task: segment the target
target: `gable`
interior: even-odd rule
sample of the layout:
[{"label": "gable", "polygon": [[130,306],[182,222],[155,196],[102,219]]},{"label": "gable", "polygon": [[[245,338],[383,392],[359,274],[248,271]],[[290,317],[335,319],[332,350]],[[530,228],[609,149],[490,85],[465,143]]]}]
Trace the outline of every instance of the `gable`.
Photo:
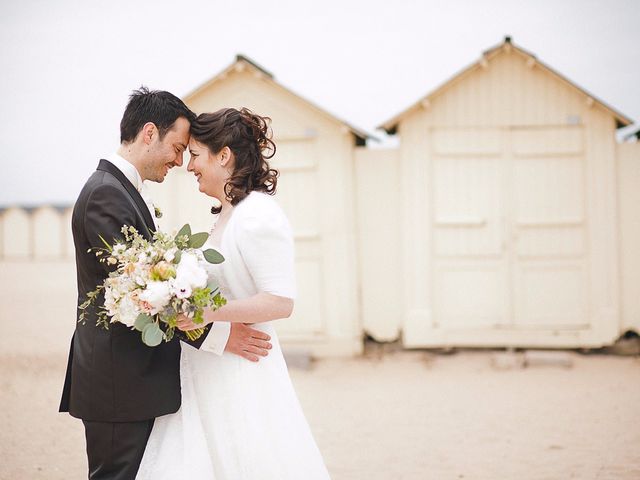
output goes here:
[{"label": "gable", "polygon": [[572,125],[583,123],[589,109],[595,106],[593,99],[552,75],[525,56],[514,52],[503,51],[448,84],[432,97],[428,114],[433,124],[478,126],[491,125]]},{"label": "gable", "polygon": [[368,138],[375,138],[362,130],[358,129],[329,113],[276,82],[272,74],[242,55],[238,55],[235,63],[184,98],[185,102],[196,112],[213,111],[226,106],[240,107],[245,106],[260,114],[271,117],[281,131],[291,131],[288,136],[309,136],[307,123],[324,125],[329,129],[351,132],[357,145],[364,145]]},{"label": "gable", "polygon": [[614,119],[617,127],[631,124],[632,121],[546,65],[537,60],[535,56],[512,44],[508,37],[503,44],[484,53],[480,60],[465,69],[408,108],[380,126],[388,132],[393,133],[399,122],[422,110],[427,111],[431,121],[440,123],[473,125],[564,124],[580,123],[587,109],[595,108]]}]

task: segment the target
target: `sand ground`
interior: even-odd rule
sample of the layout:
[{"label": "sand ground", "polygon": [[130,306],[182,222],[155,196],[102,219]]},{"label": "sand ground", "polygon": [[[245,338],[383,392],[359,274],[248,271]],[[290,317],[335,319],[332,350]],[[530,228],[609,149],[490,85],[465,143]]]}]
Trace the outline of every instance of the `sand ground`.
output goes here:
[{"label": "sand ground", "polygon": [[[420,351],[403,351],[380,354],[370,352],[363,357],[345,360],[332,359],[314,362],[309,370],[291,369],[291,375],[313,431],[334,480],[493,479],[539,480],[544,479],[640,479],[640,358],[570,353],[573,367],[543,366],[503,370],[493,367],[491,351],[463,351],[449,355]],[[56,412],[66,358],[55,355],[44,357],[1,357],[0,392],[2,427],[0,431],[0,480],[86,478],[82,422]]]}]

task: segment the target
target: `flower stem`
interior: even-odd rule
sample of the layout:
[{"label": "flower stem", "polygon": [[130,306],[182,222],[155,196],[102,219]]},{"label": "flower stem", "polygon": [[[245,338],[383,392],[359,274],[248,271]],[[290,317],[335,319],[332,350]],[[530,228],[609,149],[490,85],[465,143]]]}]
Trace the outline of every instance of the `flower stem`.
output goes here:
[{"label": "flower stem", "polygon": [[204,335],[205,329],[203,328],[198,328],[200,329],[188,330],[184,332],[189,340],[194,341],[201,337],[203,333]]}]

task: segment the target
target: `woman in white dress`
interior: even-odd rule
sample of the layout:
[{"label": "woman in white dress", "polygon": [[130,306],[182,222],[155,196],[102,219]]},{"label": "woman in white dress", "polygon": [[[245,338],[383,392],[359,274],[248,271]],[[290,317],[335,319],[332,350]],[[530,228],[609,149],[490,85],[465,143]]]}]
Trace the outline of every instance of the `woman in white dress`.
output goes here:
[{"label": "woman in white dress", "polygon": [[[156,419],[136,479],[243,480],[327,480],[329,475],[309,428],[292,385],[272,321],[290,316],[295,296],[294,255],[292,233],[287,218],[271,195],[275,193],[278,172],[269,167],[267,160],[276,152],[268,127],[268,118],[256,115],[246,109],[238,110],[230,108],[213,113],[201,114],[191,127],[189,171],[197,177],[200,191],[219,200],[222,205],[209,242],[225,256],[225,262],[212,267],[212,273],[229,303],[215,312],[205,312],[206,323],[223,321],[249,323],[271,336],[272,351],[258,362],[251,362],[239,356],[226,352],[220,356],[193,348],[183,343],[181,362],[182,406],[178,412]],[[180,329],[194,328],[190,319],[183,317],[179,321]]]}]

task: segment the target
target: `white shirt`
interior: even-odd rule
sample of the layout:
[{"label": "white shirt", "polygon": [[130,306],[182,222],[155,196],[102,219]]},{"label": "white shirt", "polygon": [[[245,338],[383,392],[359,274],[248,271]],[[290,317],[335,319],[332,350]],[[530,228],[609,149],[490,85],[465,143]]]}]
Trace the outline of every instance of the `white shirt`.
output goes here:
[{"label": "white shirt", "polygon": [[114,153],[109,156],[106,159],[117,167],[125,176],[137,190],[140,194],[148,209],[151,214],[156,231],[159,227],[155,214],[155,208],[152,201],[147,187],[140,175],[135,166],[117,153]]},{"label": "white shirt", "polygon": [[[156,230],[159,228],[155,214],[155,208],[153,204],[148,190],[135,166],[117,153],[113,153],[105,158],[122,172],[125,176],[138,191],[143,199],[153,219]],[[230,334],[231,322],[214,322],[208,335],[203,342],[199,349],[221,355],[224,351]]]}]

